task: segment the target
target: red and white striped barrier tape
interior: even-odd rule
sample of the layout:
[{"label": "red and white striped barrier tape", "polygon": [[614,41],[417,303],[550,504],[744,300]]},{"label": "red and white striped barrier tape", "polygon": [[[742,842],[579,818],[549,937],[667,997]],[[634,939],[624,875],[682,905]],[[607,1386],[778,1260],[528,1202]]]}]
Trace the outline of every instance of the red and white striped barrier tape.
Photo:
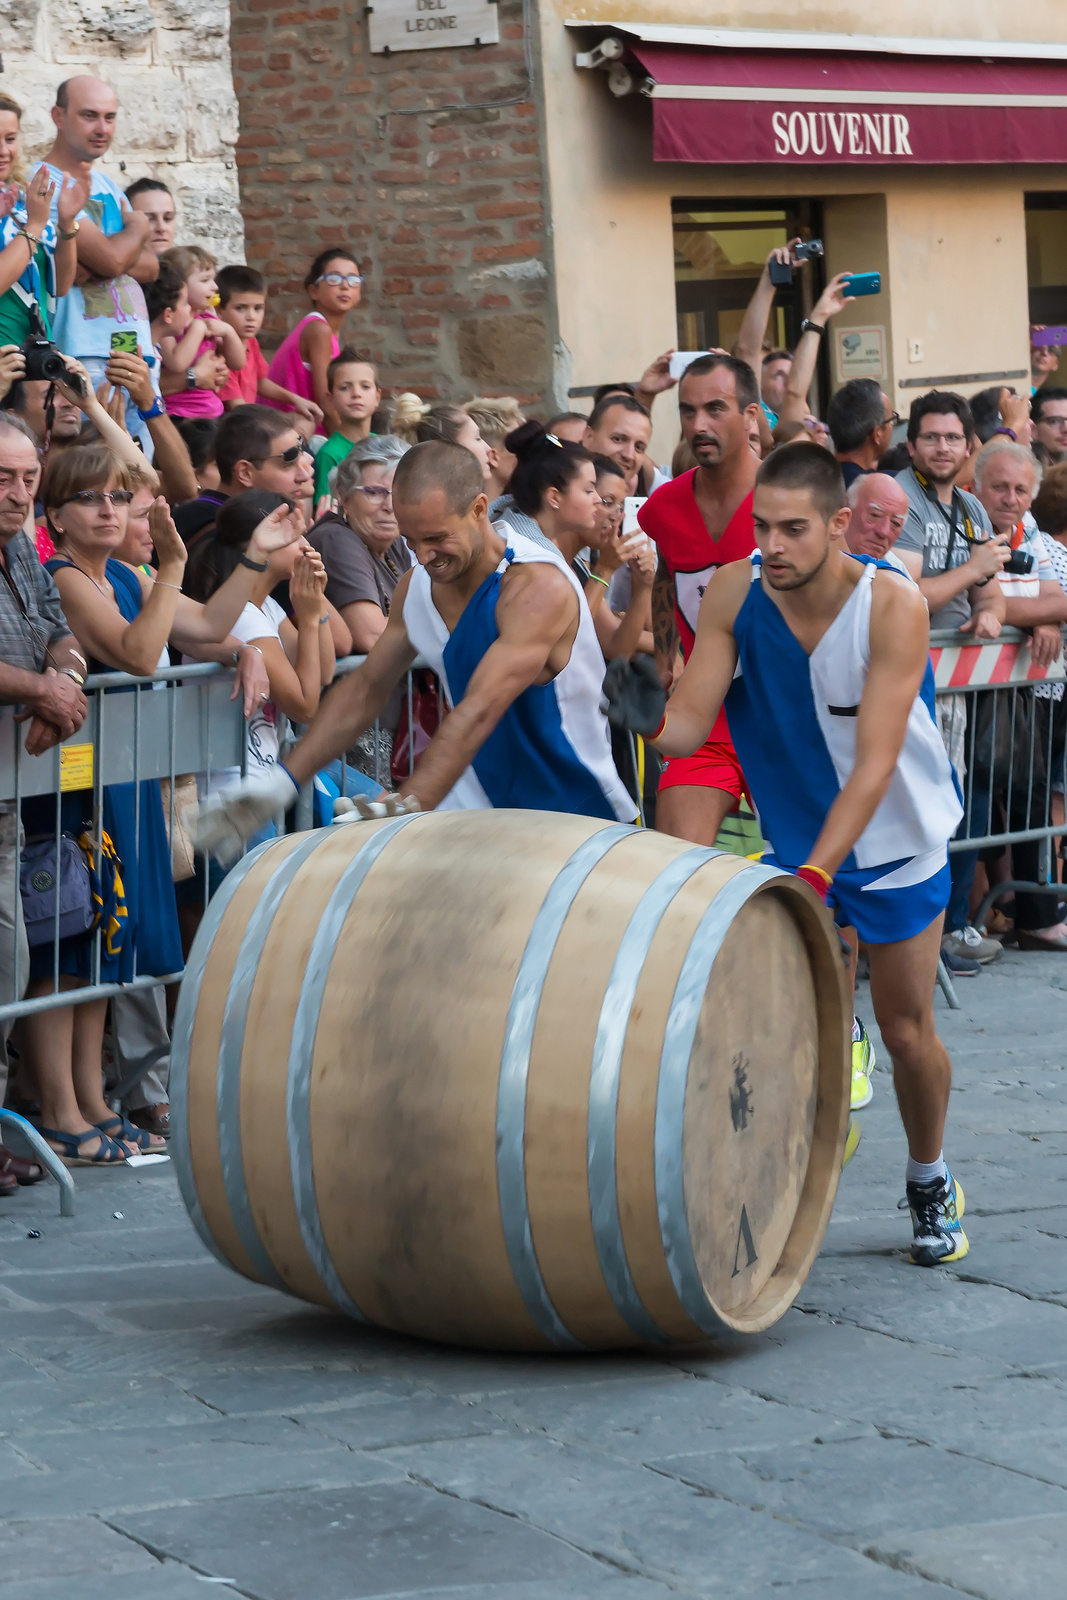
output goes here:
[{"label": "red and white striped barrier tape", "polygon": [[992,641],[963,645],[933,646],[930,651],[937,689],[961,688],[988,685],[992,686],[1041,681],[1063,681],[1065,676],[1063,655],[1047,668],[1034,665],[1028,643]]}]

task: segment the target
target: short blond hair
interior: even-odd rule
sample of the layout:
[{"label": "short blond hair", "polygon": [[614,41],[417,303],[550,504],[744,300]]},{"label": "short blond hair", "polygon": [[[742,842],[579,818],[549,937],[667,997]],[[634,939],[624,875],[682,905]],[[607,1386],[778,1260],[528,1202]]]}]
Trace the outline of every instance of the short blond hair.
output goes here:
[{"label": "short blond hair", "polygon": [[475,422],[484,441],[494,448],[500,448],[509,433],[522,426],[526,419],[515,397],[474,397],[461,408]]}]

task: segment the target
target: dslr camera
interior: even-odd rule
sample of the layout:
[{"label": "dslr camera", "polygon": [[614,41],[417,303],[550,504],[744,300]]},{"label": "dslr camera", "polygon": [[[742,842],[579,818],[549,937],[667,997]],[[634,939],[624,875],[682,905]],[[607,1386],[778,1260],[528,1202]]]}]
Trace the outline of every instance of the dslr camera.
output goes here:
[{"label": "dslr camera", "polygon": [[1022,576],[1027,576],[1032,572],[1034,565],[1034,557],[1030,553],[1020,550],[1013,550],[1005,566],[1001,569],[1003,573]]},{"label": "dslr camera", "polygon": [[31,331],[21,348],[26,364],[25,379],[31,381],[62,382],[73,391],[84,397],[84,385],[80,377],[68,371],[64,358],[58,348],[48,337],[36,303],[30,309]]}]

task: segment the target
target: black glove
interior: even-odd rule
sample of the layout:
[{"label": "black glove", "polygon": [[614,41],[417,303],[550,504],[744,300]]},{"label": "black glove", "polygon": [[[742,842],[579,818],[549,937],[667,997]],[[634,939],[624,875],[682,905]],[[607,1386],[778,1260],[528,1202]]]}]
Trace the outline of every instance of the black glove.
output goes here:
[{"label": "black glove", "polygon": [[638,653],[632,663],[623,657],[615,658],[607,667],[603,683],[608,720],[614,725],[648,737],[654,734],[661,724],[667,704],[667,694],[663,687],[653,657]]}]

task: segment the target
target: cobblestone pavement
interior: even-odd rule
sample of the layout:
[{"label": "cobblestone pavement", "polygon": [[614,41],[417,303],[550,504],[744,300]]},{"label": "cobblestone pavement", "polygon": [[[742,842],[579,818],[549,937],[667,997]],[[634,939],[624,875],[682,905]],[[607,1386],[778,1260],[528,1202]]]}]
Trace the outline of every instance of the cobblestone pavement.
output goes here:
[{"label": "cobblestone pavement", "polygon": [[78,1216],[62,1222],[51,1184],[0,1204],[0,1600],[205,1600],[205,1583],[260,1600],[344,1600],[391,1596],[469,1600],[665,1600],[673,1594],[759,1600],[923,1600],[960,1593],[1002,1600],[1048,1600],[1067,1589],[1067,960],[1014,953],[959,989],[964,1011],[937,1010],[957,1071],[948,1156],[967,1193],[971,1255],[959,1268],[925,1273],[906,1264],[907,1218],[897,1213],[905,1154],[887,1075],[880,1071],[860,1153],[845,1175],[824,1250],[796,1308],[769,1334],[684,1355],[530,1359],[469,1354],[372,1333],[244,1282],[208,1257],[183,1215],[171,1168],[78,1173]]}]

